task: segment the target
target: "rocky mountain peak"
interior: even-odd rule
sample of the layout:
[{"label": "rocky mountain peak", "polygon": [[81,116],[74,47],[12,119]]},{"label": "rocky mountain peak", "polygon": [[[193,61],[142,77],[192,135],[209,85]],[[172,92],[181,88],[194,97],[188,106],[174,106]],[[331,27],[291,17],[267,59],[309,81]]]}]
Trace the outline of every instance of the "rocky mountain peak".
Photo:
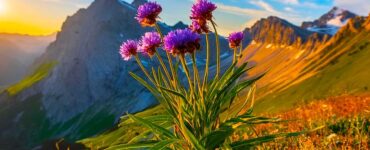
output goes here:
[{"label": "rocky mountain peak", "polygon": [[187,25],[181,21],[180,21],[174,25],[173,26],[172,28],[177,29],[184,29],[188,27],[188,25]]},{"label": "rocky mountain peak", "polygon": [[320,18],[313,21],[309,21],[305,22],[302,23],[301,27],[314,32],[324,33],[333,35],[337,32],[339,28],[343,26],[347,23],[349,19],[356,17],[357,15],[347,10],[339,8],[340,7],[333,7],[330,11],[320,17]]},{"label": "rocky mountain peak", "polygon": [[298,42],[298,43],[302,43],[306,41],[313,32],[308,31],[294,25],[285,20],[275,16],[271,16],[267,18],[264,18],[258,21],[249,29],[245,29],[246,34],[251,36],[254,41],[262,43],[267,43],[285,45],[292,45]]}]

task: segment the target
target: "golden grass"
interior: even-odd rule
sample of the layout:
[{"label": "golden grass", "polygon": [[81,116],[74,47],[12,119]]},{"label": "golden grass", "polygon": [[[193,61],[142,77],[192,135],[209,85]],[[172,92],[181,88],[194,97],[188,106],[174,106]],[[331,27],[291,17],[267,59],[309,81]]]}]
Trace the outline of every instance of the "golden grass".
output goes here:
[{"label": "golden grass", "polygon": [[275,124],[260,125],[256,126],[254,131],[243,130],[233,137],[234,140],[246,139],[267,134],[286,132],[294,132],[312,129],[324,125],[325,127],[319,130],[296,137],[285,139],[275,140],[275,142],[265,143],[257,149],[368,149],[370,145],[370,96],[341,96],[339,97],[334,97],[323,100],[315,101],[300,107],[298,107],[289,111],[277,114],[268,114],[269,116],[281,118],[283,120],[290,120],[287,122]]}]

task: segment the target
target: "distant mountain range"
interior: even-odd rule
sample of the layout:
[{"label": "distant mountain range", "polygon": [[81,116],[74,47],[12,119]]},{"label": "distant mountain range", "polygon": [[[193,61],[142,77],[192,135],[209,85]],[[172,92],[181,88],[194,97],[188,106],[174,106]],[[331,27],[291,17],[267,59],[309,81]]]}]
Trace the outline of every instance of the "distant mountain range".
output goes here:
[{"label": "distant mountain range", "polygon": [[[76,140],[94,135],[114,126],[122,115],[127,112],[132,113],[141,111],[157,104],[155,100],[145,88],[141,86],[127,74],[130,70],[141,75],[135,61],[123,62],[118,53],[119,45],[126,39],[137,39],[145,32],[154,30],[150,28],[142,28],[134,18],[136,12],[136,8],[147,0],[134,0],[132,4],[127,3],[120,0],[96,0],[86,9],[81,9],[72,16],[68,17],[64,23],[61,32],[57,33],[56,40],[48,46],[46,52],[33,63],[33,71],[26,78],[6,89],[0,96],[0,138],[0,149],[27,149],[32,148],[48,140],[62,138],[69,140]],[[247,38],[242,42],[246,47],[240,60],[251,61],[251,65],[257,65],[248,77],[263,73],[270,69],[269,73],[258,84],[266,94],[273,91],[280,91],[294,82],[308,78],[314,71],[304,72],[312,60],[321,61],[322,50],[334,37],[324,32],[314,32],[294,25],[285,20],[273,16],[259,20],[253,27],[244,30]],[[222,65],[227,66],[231,61],[227,40],[221,36]],[[164,23],[159,24],[164,33],[174,29],[187,27],[185,23],[180,22],[173,26],[169,26]],[[148,67],[159,64],[157,62],[145,57],[144,64]],[[205,57],[204,46],[197,58],[201,65]],[[211,35],[209,40],[214,41],[215,36]],[[211,49],[216,49],[212,43]],[[308,74],[306,78],[301,77]],[[210,62],[214,63],[214,59]]]},{"label": "distant mountain range", "polygon": [[354,18],[359,15],[357,15],[347,10],[342,9],[337,7],[333,7],[330,11],[322,16],[318,19],[313,21],[314,22],[303,22],[301,27],[311,31],[328,34],[333,35],[337,32],[339,28],[343,26],[347,23],[349,19]]},{"label": "distant mountain range", "polygon": [[47,46],[55,39],[55,35],[43,36],[33,36],[16,34],[12,34],[0,33],[0,87],[8,85],[13,84],[21,79],[24,75],[30,71],[30,64],[45,51]]}]

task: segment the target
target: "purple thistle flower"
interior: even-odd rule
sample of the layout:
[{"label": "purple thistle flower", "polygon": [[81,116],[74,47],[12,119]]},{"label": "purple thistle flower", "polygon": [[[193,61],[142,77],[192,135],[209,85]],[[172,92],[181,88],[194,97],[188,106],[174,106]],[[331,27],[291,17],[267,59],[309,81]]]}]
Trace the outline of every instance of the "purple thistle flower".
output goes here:
[{"label": "purple thistle flower", "polygon": [[120,47],[120,51],[119,52],[121,56],[123,59],[123,60],[127,61],[131,59],[131,57],[137,55],[137,51],[138,47],[137,49],[138,43],[136,41],[132,40],[127,40],[125,43],[124,41]]},{"label": "purple thistle flower", "polygon": [[[199,34],[204,33],[208,33],[209,31],[209,27],[208,29],[207,22],[205,21],[199,21],[201,22],[194,20],[192,20],[192,24],[189,27],[192,31],[197,33]],[[203,24],[200,24],[201,23]]]},{"label": "purple thistle flower", "polygon": [[243,32],[233,32],[235,33],[231,33],[228,38],[229,43],[229,47],[233,49],[239,47],[244,37],[244,36]]},{"label": "purple thistle flower", "polygon": [[164,46],[165,50],[174,55],[180,54],[183,55],[186,53],[192,53],[200,48],[200,38],[199,34],[193,32],[189,29],[179,29],[169,32],[168,34],[164,39]]},{"label": "purple thistle flower", "polygon": [[198,1],[194,4],[193,5],[191,11],[191,17],[189,18],[194,19],[198,21],[201,20],[207,21],[205,20],[211,20],[213,16],[212,13],[217,7],[216,5],[211,2],[210,2],[207,0],[196,0]]},{"label": "purple thistle flower", "polygon": [[153,56],[155,54],[156,50],[156,48],[161,47],[159,46],[163,43],[162,42],[160,35],[156,32],[147,32],[142,37],[139,44],[139,51],[150,56]]},{"label": "purple thistle flower", "polygon": [[141,25],[145,27],[146,26],[154,26],[157,20],[158,16],[161,12],[162,11],[162,7],[158,4],[155,2],[149,2],[139,6],[138,9],[136,17],[135,17]]}]

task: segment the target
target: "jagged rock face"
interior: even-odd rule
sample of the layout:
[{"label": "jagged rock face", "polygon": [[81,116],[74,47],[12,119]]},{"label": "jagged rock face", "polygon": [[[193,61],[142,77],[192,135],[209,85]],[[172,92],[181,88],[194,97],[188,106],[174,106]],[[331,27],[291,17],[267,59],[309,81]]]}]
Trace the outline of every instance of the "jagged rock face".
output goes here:
[{"label": "jagged rock face", "polygon": [[[62,28],[62,32],[58,33],[57,39],[48,49],[39,62],[56,61],[58,64],[54,69],[49,77],[40,83],[41,89],[43,96],[43,103],[49,117],[57,122],[66,121],[77,114],[82,112],[98,101],[106,101],[106,103],[117,103],[117,101],[107,101],[111,97],[116,96],[124,98],[126,104],[117,104],[118,108],[131,112],[140,110],[154,103],[153,99],[143,96],[148,94],[145,90],[131,79],[127,72],[139,70],[133,61],[125,63],[121,59],[118,53],[119,45],[123,40],[131,38],[135,39],[140,37],[143,32],[150,30],[141,28],[139,24],[134,19],[136,11],[134,7],[126,3],[115,0],[96,0],[87,10],[83,9],[67,19]],[[134,103],[143,103],[143,107],[127,106],[127,104]]]},{"label": "jagged rock face", "polygon": [[306,42],[307,41],[312,38],[321,38],[324,36],[320,34],[313,36],[314,33],[303,29],[296,26],[292,24],[285,20],[281,19],[280,18],[271,16],[265,19],[262,19],[257,22],[249,29],[245,29],[246,34],[250,35],[255,42],[264,43],[276,44],[285,45],[295,45],[293,44],[299,45]]},{"label": "jagged rock face", "polygon": [[349,11],[336,7],[334,7],[327,13],[322,16],[318,19],[313,21],[314,22],[307,21],[309,22],[303,22],[301,26],[303,28],[307,29],[311,31],[329,34],[333,35],[337,32],[339,28],[345,25],[349,19],[356,17],[357,15]]}]

